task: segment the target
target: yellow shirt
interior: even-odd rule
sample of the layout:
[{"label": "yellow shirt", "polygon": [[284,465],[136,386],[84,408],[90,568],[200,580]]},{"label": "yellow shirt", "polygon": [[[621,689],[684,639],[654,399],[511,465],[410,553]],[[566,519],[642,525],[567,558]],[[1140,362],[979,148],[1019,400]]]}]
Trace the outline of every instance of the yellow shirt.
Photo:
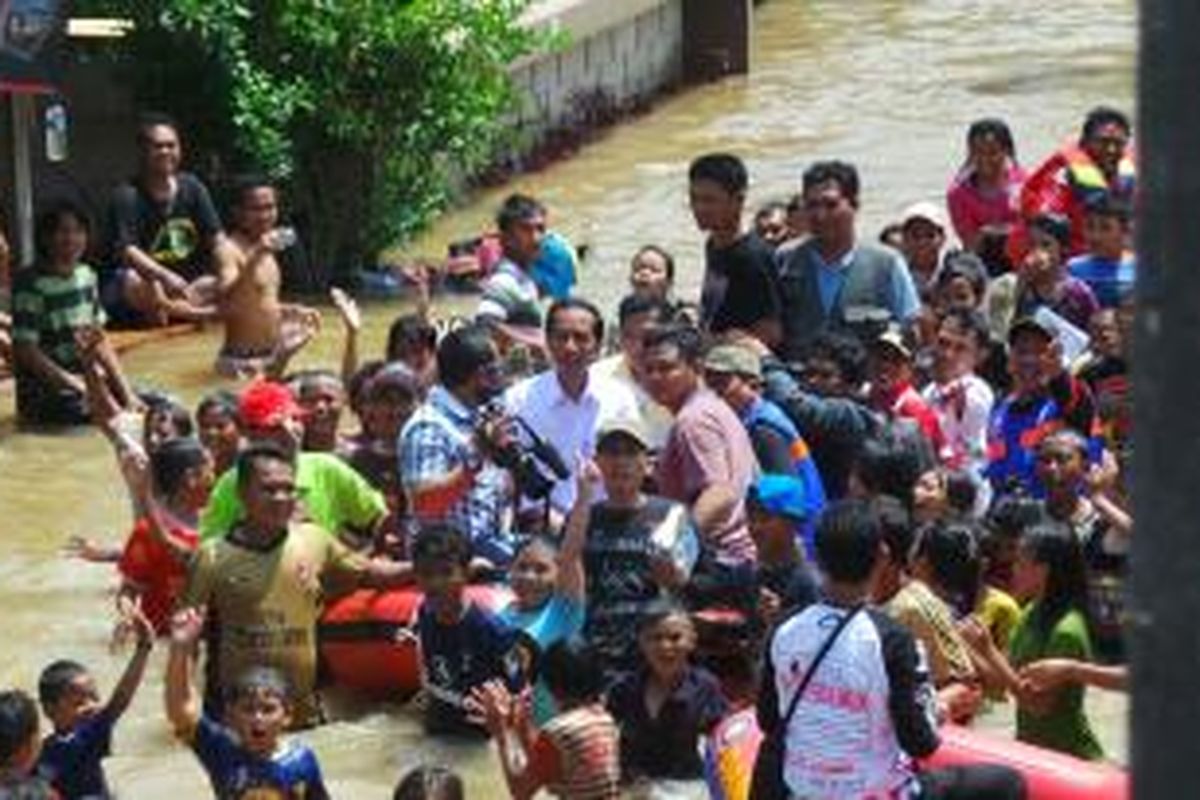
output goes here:
[{"label": "yellow shirt", "polygon": [[1012,633],[1021,615],[1020,606],[1008,593],[987,585],[974,612],[990,633],[993,640],[1002,652],[1007,652]]},{"label": "yellow shirt", "polygon": [[250,667],[277,668],[287,681],[291,695],[294,725],[301,728],[320,720],[320,704],[315,692],[317,655],[316,626],[323,607],[322,578],[359,578],[366,566],[364,561],[313,524],[295,523],[284,540],[268,551],[258,551],[222,538],[203,542],[195,557],[182,605],[207,609],[210,621],[215,624],[215,643],[210,647],[209,660],[216,658],[214,674],[219,686],[229,686]]}]

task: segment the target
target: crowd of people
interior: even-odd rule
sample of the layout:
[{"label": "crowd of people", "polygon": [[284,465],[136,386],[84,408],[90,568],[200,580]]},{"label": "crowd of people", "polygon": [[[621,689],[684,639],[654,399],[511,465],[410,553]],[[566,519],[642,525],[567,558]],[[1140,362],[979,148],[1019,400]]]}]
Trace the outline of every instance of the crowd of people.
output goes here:
[{"label": "crowd of people", "polygon": [[[296,237],[279,223],[279,191],[264,178],[244,178],[232,187],[226,231],[203,183],[180,170],[180,134],[170,119],[148,116],[139,130],[141,173],[114,194],[101,276],[82,261],[92,234],[87,214],[56,205],[37,222],[37,263],[15,274],[11,334],[20,420],[37,426],[94,423],[112,442],[136,522],[123,547],[76,540],[77,556],[117,565],[117,637],[134,643],[128,668],[105,702],[85,665],[61,659],[42,671],[34,700],[21,689],[0,692],[0,797],[109,797],[102,761],[159,638],[167,640],[166,716],[224,798],[329,796],[313,750],[284,734],[325,722],[318,662],[319,619],[330,600],[358,588],[418,587],[423,721],[430,735],[493,740],[512,797],[707,797],[700,743],[733,708],[754,704],[765,739],[755,770],[755,797],[1024,797],[1022,775],[1002,764],[927,771],[916,764],[938,748],[940,723],[969,724],[992,703],[1015,702],[1016,739],[1090,760],[1105,756],[1084,708],[1084,686],[1124,686],[1123,597],[1132,527],[1126,478],[1131,446],[1128,335],[1133,306],[1132,205],[1136,177],[1128,117],[1103,106],[1088,113],[1078,139],[1027,173],[1005,121],[982,119],[967,130],[965,160],[942,202],[918,201],[874,239],[858,230],[859,173],[836,159],[809,164],[794,198],[762,207],[746,226],[749,174],[737,156],[713,152],[691,162],[686,188],[697,227],[707,236],[700,297],[677,297],[673,255],[653,244],[635,252],[615,319],[574,291],[575,269],[545,271],[546,209],[533,197],[512,194],[497,212],[499,255],[483,282],[475,318],[444,325],[425,307],[395,320],[380,358],[360,359],[358,306],[346,292],[333,292],[346,343],[337,369],[287,369],[320,324],[316,309],[281,302],[281,255]],[[164,392],[135,392],[103,328],[111,321],[156,325],[219,319],[227,332],[215,369],[246,383],[205,396],[193,413]],[[464,790],[453,770],[431,764],[401,779],[395,798],[459,798]],[[470,582],[507,585],[512,601],[498,614],[467,598]]]}]

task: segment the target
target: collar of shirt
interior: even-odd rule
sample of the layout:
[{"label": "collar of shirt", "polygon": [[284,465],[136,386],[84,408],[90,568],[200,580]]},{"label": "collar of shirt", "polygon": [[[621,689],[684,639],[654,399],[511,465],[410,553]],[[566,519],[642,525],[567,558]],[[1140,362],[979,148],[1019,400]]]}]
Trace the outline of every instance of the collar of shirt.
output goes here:
[{"label": "collar of shirt", "polygon": [[855,244],[839,258],[827,262],[822,256],[818,247],[814,247],[811,252],[815,263],[821,271],[835,272],[841,274],[849,267],[855,256],[857,251],[857,244]]},{"label": "collar of shirt", "polygon": [[528,272],[511,259],[505,256],[498,263],[494,269],[494,274],[504,273],[511,277],[520,284],[534,284],[533,278]]},{"label": "collar of shirt", "polygon": [[442,385],[438,384],[434,386],[429,395],[428,400],[442,415],[459,427],[468,428],[474,425],[476,413],[467,407]]},{"label": "collar of shirt", "polygon": [[518,384],[509,399],[508,405],[518,411],[526,407],[535,406],[539,409],[550,409],[566,407],[570,409],[581,409],[587,406],[595,406],[600,404],[600,398],[596,390],[601,381],[589,374],[585,387],[578,398],[572,397],[566,393],[555,371],[549,370],[529,378],[524,384]]}]

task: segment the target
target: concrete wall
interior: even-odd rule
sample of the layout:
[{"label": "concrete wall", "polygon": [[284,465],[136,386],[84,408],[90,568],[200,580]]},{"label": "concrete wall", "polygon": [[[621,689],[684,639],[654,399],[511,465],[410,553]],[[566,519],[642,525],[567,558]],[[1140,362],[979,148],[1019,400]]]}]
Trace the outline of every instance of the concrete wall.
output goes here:
[{"label": "concrete wall", "polygon": [[631,106],[681,81],[683,53],[683,0],[550,0],[536,4],[526,15],[526,22],[540,28],[564,32],[568,39],[565,48],[546,55],[524,59],[513,66],[513,79],[526,91],[528,103],[516,113],[515,123],[534,139],[554,128],[570,128],[581,124],[597,103],[610,103],[617,108]]}]

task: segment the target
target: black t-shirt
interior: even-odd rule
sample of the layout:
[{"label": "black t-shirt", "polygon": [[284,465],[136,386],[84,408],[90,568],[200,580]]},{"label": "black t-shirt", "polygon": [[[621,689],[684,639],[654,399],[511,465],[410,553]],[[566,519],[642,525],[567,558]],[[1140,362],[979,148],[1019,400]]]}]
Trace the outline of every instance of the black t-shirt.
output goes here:
[{"label": "black t-shirt", "polygon": [[607,707],[620,728],[620,759],[623,776],[627,781],[642,778],[676,780],[695,780],[703,777],[704,767],[698,752],[698,739],[708,734],[729,711],[716,677],[700,667],[690,666],[680,683],[665,700],[656,717],[650,715],[645,703],[648,675],[642,670],[629,674],[614,686],[608,694]]},{"label": "black t-shirt", "polygon": [[660,588],[653,578],[651,533],[670,514],[675,504],[662,497],[647,497],[645,503],[636,509],[620,509],[601,502],[591,508],[583,560],[587,580],[586,617],[584,636],[601,658],[604,669],[610,674],[631,670],[638,664],[637,633],[638,622],[646,607],[660,595]]},{"label": "black t-shirt", "polygon": [[208,191],[200,180],[190,173],[180,173],[176,176],[177,188],[174,197],[166,203],[160,203],[147,194],[139,181],[134,180],[121,185],[114,192],[110,203],[108,239],[111,264],[121,264],[121,253],[130,245],[140,248],[161,264],[188,280],[193,280],[209,272],[214,237],[221,231],[221,223]]},{"label": "black t-shirt", "polygon": [[818,594],[817,582],[810,567],[805,562],[798,561],[781,565],[763,565],[758,568],[759,587],[768,589],[781,598],[783,613],[793,613],[807,607],[817,600]]},{"label": "black t-shirt", "polygon": [[780,302],[775,269],[774,254],[770,246],[753,232],[742,237],[729,247],[719,250],[709,241],[706,245],[706,269],[701,300],[702,321],[712,333],[718,333],[731,329],[747,329],[764,320],[778,320],[780,316]]}]

